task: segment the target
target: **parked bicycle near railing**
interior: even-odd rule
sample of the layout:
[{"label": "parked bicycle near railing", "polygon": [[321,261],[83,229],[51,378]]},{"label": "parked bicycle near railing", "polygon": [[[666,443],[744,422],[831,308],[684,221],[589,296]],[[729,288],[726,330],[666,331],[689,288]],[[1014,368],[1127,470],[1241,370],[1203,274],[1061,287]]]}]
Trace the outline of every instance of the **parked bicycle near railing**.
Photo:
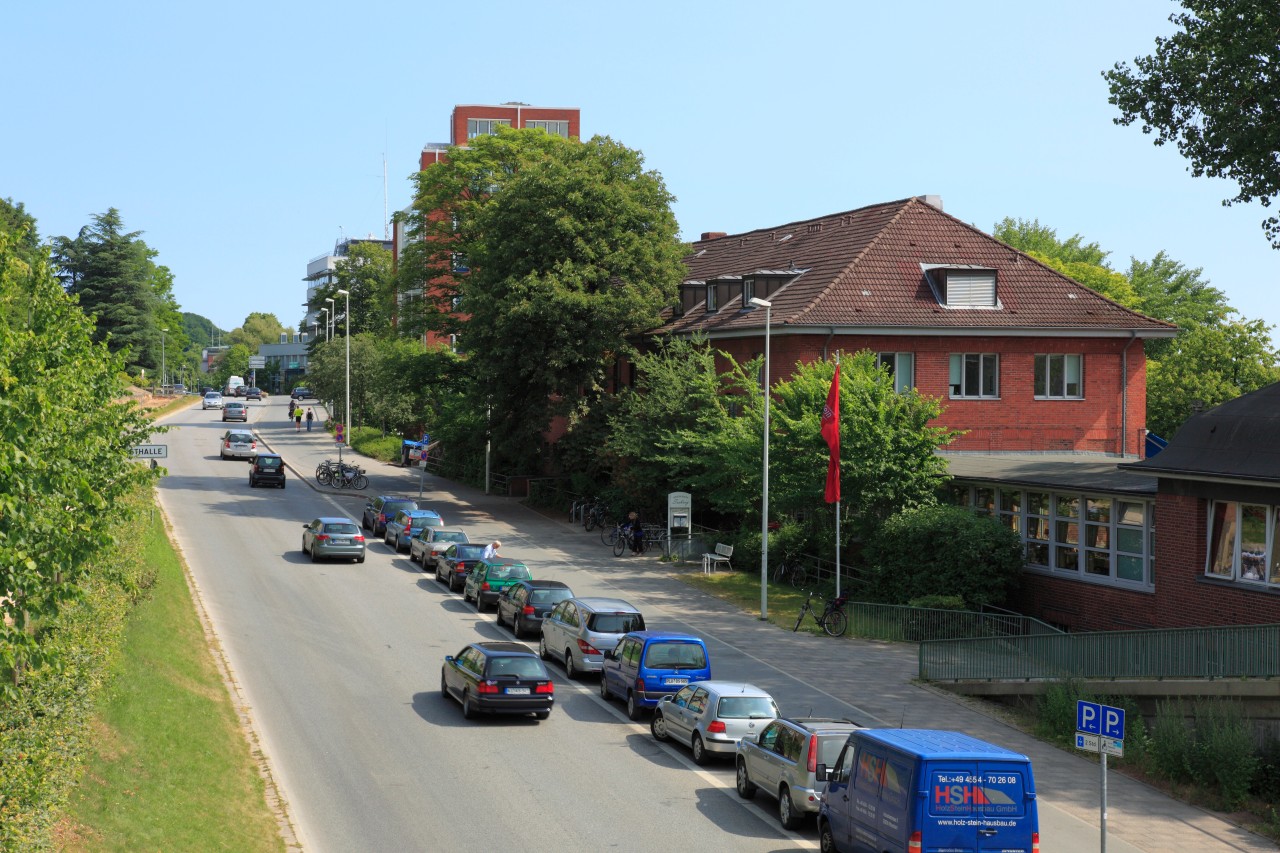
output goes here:
[{"label": "parked bicycle near railing", "polygon": [[843,608],[847,600],[847,596],[841,596],[827,601],[820,615],[812,603],[815,594],[809,590],[792,632],[798,631],[807,613],[811,615],[813,619],[824,632],[832,636],[841,636],[846,632],[848,625],[848,620]]},{"label": "parked bicycle near railing", "polygon": [[593,498],[591,503],[585,511],[583,521],[585,530],[590,531],[597,527],[604,528],[608,525],[606,511],[602,502],[597,498]]}]

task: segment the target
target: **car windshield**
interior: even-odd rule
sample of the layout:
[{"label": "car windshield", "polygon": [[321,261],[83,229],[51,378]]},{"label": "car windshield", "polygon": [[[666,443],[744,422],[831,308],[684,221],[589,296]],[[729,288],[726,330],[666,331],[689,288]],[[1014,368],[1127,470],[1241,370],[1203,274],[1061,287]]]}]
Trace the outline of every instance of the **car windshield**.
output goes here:
[{"label": "car windshield", "polygon": [[531,575],[526,567],[518,565],[505,566],[496,566],[488,568],[487,579],[492,580],[526,580],[531,579]]},{"label": "car windshield", "polygon": [[473,544],[459,545],[456,550],[456,559],[466,560],[479,559],[483,554],[485,546],[481,544],[475,543]]},{"label": "car windshield", "polygon": [[677,642],[655,642],[648,647],[645,656],[645,666],[657,669],[700,669],[706,667],[706,659],[703,649],[700,644]]},{"label": "car windshield", "polygon": [[548,678],[547,672],[541,662],[534,657],[495,657],[490,659],[485,674],[488,678],[510,677],[515,678]]},{"label": "car windshield", "polygon": [[603,633],[622,634],[637,631],[644,630],[644,621],[639,613],[595,613],[588,619],[588,629],[594,632]]},{"label": "car windshield", "polygon": [[777,711],[772,701],[767,697],[747,696],[730,696],[721,698],[718,708],[717,717],[727,719],[774,719],[777,715]]},{"label": "car windshield", "polygon": [[466,536],[462,531],[443,531],[433,536],[433,541],[440,542],[454,543],[465,542]]},{"label": "car windshield", "polygon": [[332,534],[354,534],[358,533],[358,527],[353,523],[342,522],[340,523],[328,523],[324,525],[324,532]]},{"label": "car windshield", "polygon": [[572,597],[572,593],[570,589],[548,588],[542,589],[534,589],[530,597],[530,601],[535,604],[553,604],[566,599]]}]

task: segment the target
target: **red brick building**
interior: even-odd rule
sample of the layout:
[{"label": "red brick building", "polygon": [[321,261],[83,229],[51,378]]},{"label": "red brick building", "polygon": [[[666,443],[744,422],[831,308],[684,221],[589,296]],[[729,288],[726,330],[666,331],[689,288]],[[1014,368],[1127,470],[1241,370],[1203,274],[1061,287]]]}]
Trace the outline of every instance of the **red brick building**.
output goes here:
[{"label": "red brick building", "polygon": [[[946,450],[955,499],[1019,531],[1026,552],[1025,582],[1017,605],[1023,612],[1077,631],[1204,623],[1186,599],[1196,597],[1165,571],[1205,533],[1204,506],[1161,494],[1157,512],[1157,479],[1145,470],[1118,470],[1118,463],[1139,461],[1145,443],[1146,365],[1142,340],[1176,335],[1175,327],[1128,310],[944,212],[937,198],[907,199],[741,234],[708,233],[692,247],[679,304],[657,334],[706,333],[713,346],[743,361],[763,352],[766,309],[750,305],[752,297],[768,301],[772,382],[789,375],[795,363],[830,358],[838,351],[873,350],[902,387],[942,400],[940,424],[966,432]],[[1234,604],[1199,611],[1220,621],[1239,621],[1260,610]],[[1180,579],[1197,558],[1181,558]],[[1169,546],[1154,534],[1168,529]]]}]

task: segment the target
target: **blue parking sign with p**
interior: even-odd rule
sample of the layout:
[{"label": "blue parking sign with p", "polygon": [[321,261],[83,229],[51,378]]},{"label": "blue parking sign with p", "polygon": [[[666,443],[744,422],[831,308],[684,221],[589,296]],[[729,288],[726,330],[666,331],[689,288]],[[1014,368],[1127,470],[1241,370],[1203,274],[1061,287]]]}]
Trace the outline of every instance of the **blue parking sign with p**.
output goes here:
[{"label": "blue parking sign with p", "polygon": [[1077,712],[1077,731],[1123,741],[1125,714],[1124,709],[1107,706],[1078,699]]}]

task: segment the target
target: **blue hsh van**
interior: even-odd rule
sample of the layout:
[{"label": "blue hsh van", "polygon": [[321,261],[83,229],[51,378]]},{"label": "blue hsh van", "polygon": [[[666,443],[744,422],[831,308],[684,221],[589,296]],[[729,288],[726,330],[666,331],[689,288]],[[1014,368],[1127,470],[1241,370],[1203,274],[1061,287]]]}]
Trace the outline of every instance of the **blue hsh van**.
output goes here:
[{"label": "blue hsh van", "polygon": [[935,850],[967,852],[1039,853],[1038,811],[1031,762],[1026,756],[958,732],[933,730],[862,729],[852,732],[834,767],[818,766],[817,778],[827,782],[818,819],[821,849],[849,853],[916,853]]}]

